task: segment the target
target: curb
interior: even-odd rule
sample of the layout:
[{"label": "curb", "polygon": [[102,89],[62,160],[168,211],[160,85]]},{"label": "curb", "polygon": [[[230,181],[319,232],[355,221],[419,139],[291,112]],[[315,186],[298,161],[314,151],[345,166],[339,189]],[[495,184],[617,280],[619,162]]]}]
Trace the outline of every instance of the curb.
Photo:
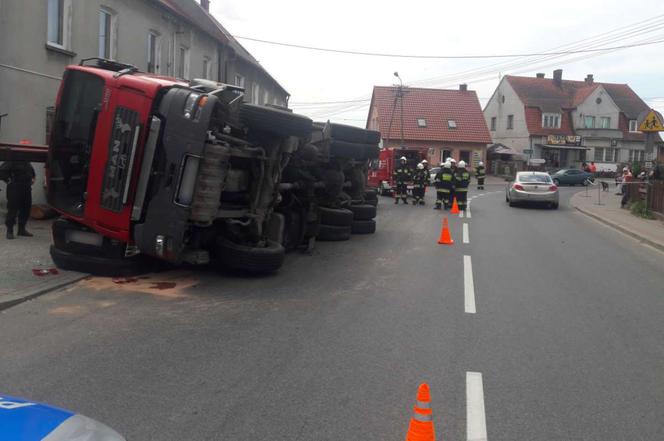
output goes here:
[{"label": "curb", "polygon": [[659,250],[660,251],[664,252],[664,245],[657,242],[652,241],[647,238],[633,232],[628,229],[617,223],[606,220],[606,219],[589,212],[575,205],[572,205],[576,210],[585,215],[596,220],[637,240]]},{"label": "curb", "polygon": [[46,283],[34,288],[26,290],[20,293],[9,294],[2,297],[7,297],[9,300],[0,300],[0,311],[5,310],[24,302],[28,301],[55,290],[59,289],[88,277],[88,274],[76,273],[57,279],[50,283]]}]

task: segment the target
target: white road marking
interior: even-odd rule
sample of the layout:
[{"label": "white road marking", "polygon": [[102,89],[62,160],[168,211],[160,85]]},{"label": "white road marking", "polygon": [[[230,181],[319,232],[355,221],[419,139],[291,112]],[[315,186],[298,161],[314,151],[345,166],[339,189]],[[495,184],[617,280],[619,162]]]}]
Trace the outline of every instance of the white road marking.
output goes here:
[{"label": "white road marking", "polygon": [[469,201],[466,208],[466,218],[471,218],[470,203]]},{"label": "white road marking", "polygon": [[486,419],[485,410],[482,374],[478,372],[466,372],[466,413],[467,435],[467,441],[487,441]]},{"label": "white road marking", "polygon": [[464,255],[464,294],[465,312],[467,313],[476,314],[476,308],[474,286],[472,267],[471,256]]},{"label": "white road marking", "polygon": [[469,224],[465,223],[463,225],[463,243],[469,243],[469,234],[468,225]]}]

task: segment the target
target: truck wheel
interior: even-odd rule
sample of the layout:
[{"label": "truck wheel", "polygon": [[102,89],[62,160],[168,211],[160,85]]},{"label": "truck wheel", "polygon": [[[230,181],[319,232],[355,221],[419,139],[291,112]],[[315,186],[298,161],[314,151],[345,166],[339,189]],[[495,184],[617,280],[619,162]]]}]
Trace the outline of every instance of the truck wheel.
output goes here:
[{"label": "truck wheel", "polygon": [[354,220],[352,224],[351,229],[352,234],[371,234],[375,233],[376,229],[376,224],[375,220],[371,219],[372,220]]},{"label": "truck wheel", "polygon": [[317,239],[319,241],[342,241],[349,240],[351,235],[351,226],[334,226],[330,225],[320,224]]},{"label": "truck wheel", "polygon": [[336,209],[323,207],[319,207],[320,219],[320,223],[323,224],[333,226],[350,226],[353,221],[354,214],[351,210],[345,209]]},{"label": "truck wheel", "polygon": [[370,160],[374,159],[378,159],[380,154],[380,149],[377,145],[373,145],[365,144],[365,155],[364,159]]},{"label": "truck wheel", "polygon": [[332,123],[331,124],[331,137],[340,140],[355,143],[378,144],[380,141],[380,132],[363,129],[354,126]]},{"label": "truck wheel", "polygon": [[283,136],[307,137],[311,134],[312,128],[312,120],[302,115],[296,114],[287,111],[246,103],[240,105],[240,118],[243,123],[247,125],[250,130],[254,129],[261,131],[268,132]]},{"label": "truck wheel", "polygon": [[218,237],[216,244],[216,260],[223,267],[250,273],[271,273],[276,271],[282,266],[285,256],[285,249],[281,244],[268,240],[265,247],[252,247],[235,243],[223,237]]},{"label": "truck wheel", "polygon": [[356,205],[351,205],[347,208],[353,212],[354,216],[353,220],[369,220],[375,218],[377,213],[377,207],[373,205],[365,204],[360,204]]},{"label": "truck wheel", "polygon": [[330,155],[334,157],[349,159],[360,160],[364,160],[366,155],[367,148],[367,144],[362,144],[343,141],[337,140],[332,140],[330,147]]}]

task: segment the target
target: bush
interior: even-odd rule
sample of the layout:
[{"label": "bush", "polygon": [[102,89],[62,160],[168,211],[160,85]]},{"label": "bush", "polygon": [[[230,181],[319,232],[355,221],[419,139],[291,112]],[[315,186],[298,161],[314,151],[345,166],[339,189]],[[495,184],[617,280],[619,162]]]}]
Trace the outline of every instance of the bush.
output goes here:
[{"label": "bush", "polygon": [[635,215],[647,219],[654,219],[654,217],[646,205],[645,201],[634,201],[630,206],[630,211]]}]

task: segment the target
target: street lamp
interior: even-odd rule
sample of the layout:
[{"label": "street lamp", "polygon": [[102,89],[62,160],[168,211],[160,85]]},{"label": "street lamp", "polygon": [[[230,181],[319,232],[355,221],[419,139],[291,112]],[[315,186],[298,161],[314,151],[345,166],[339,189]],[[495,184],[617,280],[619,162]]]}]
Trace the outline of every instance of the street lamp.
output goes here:
[{"label": "street lamp", "polygon": [[404,146],[404,131],[403,108],[403,82],[398,72],[394,71],[394,76],[398,78],[400,82],[399,90],[398,95],[400,103],[400,135],[401,141],[400,145],[402,149]]}]

